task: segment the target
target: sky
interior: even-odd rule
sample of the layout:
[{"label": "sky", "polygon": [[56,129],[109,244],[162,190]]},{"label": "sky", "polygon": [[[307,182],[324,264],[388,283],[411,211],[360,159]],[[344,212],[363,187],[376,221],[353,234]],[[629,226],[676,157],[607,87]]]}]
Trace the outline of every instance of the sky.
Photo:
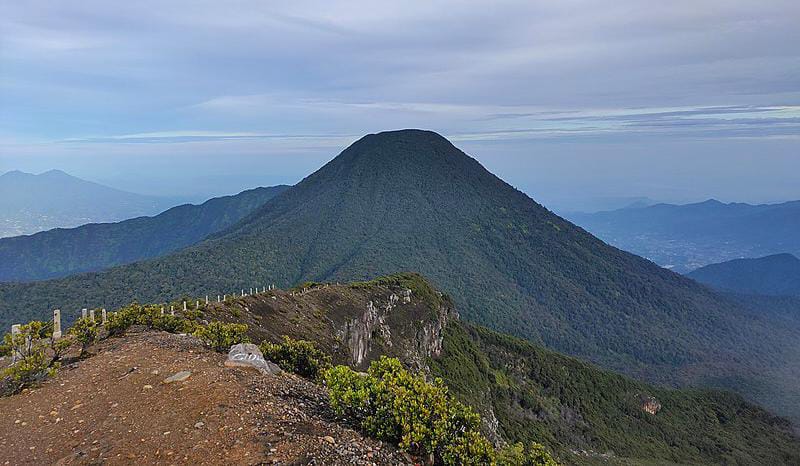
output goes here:
[{"label": "sky", "polygon": [[261,185],[298,182],[364,134],[409,127],[436,130],[499,176],[554,210],[590,210],[640,197],[669,202],[689,202],[713,197],[725,201],[768,202],[800,198],[800,4],[797,0],[547,1],[303,2],[168,0],[135,2],[0,0],[0,172],[15,169],[37,173],[54,168],[130,191],[201,199]]}]

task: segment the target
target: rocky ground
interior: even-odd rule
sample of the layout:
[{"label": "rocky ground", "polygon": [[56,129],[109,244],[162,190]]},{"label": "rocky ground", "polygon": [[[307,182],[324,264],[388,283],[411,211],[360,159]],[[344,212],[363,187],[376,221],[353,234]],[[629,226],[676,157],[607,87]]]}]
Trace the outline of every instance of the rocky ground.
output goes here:
[{"label": "rocky ground", "polygon": [[332,414],[323,388],[292,374],[266,376],[250,369],[224,367],[225,355],[206,350],[192,337],[156,332],[142,332],[106,340],[91,348],[91,357],[63,367],[57,375],[40,386],[0,400],[0,465],[45,464],[327,464],[409,464],[414,460],[390,446],[362,436]]}]

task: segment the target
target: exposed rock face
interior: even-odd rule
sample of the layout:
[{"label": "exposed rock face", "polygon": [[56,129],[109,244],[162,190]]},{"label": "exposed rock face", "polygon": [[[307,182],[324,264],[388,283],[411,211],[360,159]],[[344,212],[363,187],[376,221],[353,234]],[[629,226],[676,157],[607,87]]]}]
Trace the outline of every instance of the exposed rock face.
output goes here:
[{"label": "exposed rock face", "polygon": [[[343,285],[325,284],[313,284],[303,288],[303,293],[296,290],[273,290],[257,295],[242,297],[222,303],[210,303],[205,317],[219,320],[246,323],[252,341],[281,341],[283,336],[313,341],[321,349],[331,355],[335,364],[346,364],[357,370],[365,370],[372,361],[383,355],[398,358],[411,369],[429,372],[427,365],[428,359],[440,355],[444,337],[443,333],[449,321],[458,318],[452,301],[428,287],[422,278],[411,275],[398,275],[379,281]],[[403,280],[413,282],[414,290],[399,282]]]},{"label": "exposed rock face", "polygon": [[383,304],[376,300],[370,300],[362,314],[346,322],[337,336],[346,346],[351,358],[351,364],[357,367],[364,366],[376,353],[397,355],[407,364],[416,369],[427,370],[426,358],[439,356],[442,349],[443,331],[454,312],[446,303],[441,305],[435,310],[435,315],[428,313],[425,319],[419,319],[420,314],[415,306],[428,306],[424,303],[413,302],[411,290],[406,289],[397,294],[391,293]]},{"label": "exposed rock face", "polygon": [[657,414],[661,410],[662,406],[660,402],[654,397],[650,396],[641,396],[641,409],[646,412],[652,415]]}]

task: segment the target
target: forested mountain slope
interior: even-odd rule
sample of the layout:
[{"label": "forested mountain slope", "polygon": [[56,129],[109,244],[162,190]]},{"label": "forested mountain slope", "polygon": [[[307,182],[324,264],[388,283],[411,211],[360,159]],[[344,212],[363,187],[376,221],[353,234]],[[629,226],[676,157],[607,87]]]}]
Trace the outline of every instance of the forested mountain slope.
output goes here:
[{"label": "forested mountain slope", "polygon": [[738,259],[706,266],[687,274],[691,278],[719,290],[743,294],[756,294],[776,296],[800,296],[800,259],[787,253],[752,259]]}]

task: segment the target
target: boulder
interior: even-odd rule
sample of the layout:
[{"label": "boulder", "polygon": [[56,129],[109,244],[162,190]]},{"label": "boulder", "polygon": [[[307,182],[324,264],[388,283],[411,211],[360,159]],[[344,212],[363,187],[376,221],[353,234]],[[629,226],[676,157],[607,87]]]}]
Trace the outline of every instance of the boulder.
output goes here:
[{"label": "boulder", "polygon": [[275,364],[265,360],[262,353],[257,345],[250,343],[243,343],[232,346],[229,352],[227,360],[225,362],[225,367],[237,367],[252,368],[257,370],[266,375],[273,375],[282,372],[280,368]]}]

